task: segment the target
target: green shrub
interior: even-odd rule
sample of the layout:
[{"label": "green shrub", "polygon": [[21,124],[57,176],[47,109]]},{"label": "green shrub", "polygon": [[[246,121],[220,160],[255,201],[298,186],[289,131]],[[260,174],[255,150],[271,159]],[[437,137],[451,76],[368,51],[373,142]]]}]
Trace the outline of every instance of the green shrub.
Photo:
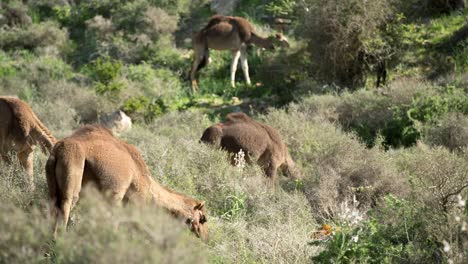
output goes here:
[{"label": "green shrub", "polygon": [[149,98],[142,96],[138,97],[135,97],[127,99],[122,106],[122,110],[130,116],[133,120],[138,121],[142,121],[149,122],[155,118],[160,116],[167,111],[167,107],[164,102],[161,98],[153,98],[151,101]]},{"label": "green shrub", "polygon": [[130,65],[125,68],[123,75],[132,83],[129,87],[127,94],[132,97],[134,97],[139,94],[149,97],[162,97],[165,99],[172,99],[182,93],[181,89],[182,84],[180,78],[172,71],[166,68],[159,68],[155,69],[150,65],[146,63],[144,63],[137,65]]},{"label": "green shrub", "polygon": [[122,64],[119,60],[115,60],[110,58],[106,56],[107,57],[101,57],[95,60],[90,64],[84,67],[83,72],[85,73],[94,80],[94,88],[97,93],[103,95],[108,95],[115,98],[119,95],[120,92],[126,88],[125,83],[118,79],[121,75]]},{"label": "green shrub", "polygon": [[[399,197],[405,197],[409,192],[409,187],[405,178],[401,177],[392,165],[378,149],[368,149],[355,138],[344,133],[331,124],[324,120],[298,111],[298,106],[293,105],[287,111],[273,110],[265,117],[266,123],[277,129],[288,146],[293,158],[303,171],[304,175],[310,175],[304,179],[304,186],[305,194],[316,214],[325,217],[333,217],[340,206],[341,202],[352,199],[354,195],[363,209],[374,205],[385,195],[391,193]],[[293,120],[289,116],[294,116]]]},{"label": "green shrub", "polygon": [[122,67],[122,63],[118,60],[114,60],[108,57],[101,57],[92,62],[86,70],[88,74],[94,81],[99,82],[105,85],[109,84],[113,80],[120,76],[120,72]]}]

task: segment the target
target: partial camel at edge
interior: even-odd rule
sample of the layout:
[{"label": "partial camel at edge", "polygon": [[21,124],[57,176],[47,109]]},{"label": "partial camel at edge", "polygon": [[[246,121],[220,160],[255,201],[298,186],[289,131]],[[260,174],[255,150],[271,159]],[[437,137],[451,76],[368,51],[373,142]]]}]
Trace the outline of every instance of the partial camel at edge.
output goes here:
[{"label": "partial camel at edge", "polygon": [[31,189],[34,189],[33,158],[33,152],[36,145],[39,145],[44,153],[48,154],[52,149],[57,140],[39,119],[27,103],[13,96],[0,96],[0,155],[5,162],[12,163],[8,153],[12,151],[16,153],[19,161],[21,165],[25,170],[28,177],[28,183]]},{"label": "partial camel at edge", "polygon": [[204,240],[208,240],[208,231],[206,214],[204,202],[191,198],[183,194],[172,191],[162,186],[153,179],[146,164],[138,150],[133,146],[113,136],[110,130],[96,125],[87,125],[75,131],[72,135],[57,142],[46,164],[46,174],[50,198],[53,204],[56,219],[53,236],[57,236],[60,224],[66,227],[69,219],[70,212],[78,201],[81,188],[89,183],[93,183],[102,193],[109,197],[112,203],[119,204],[123,201],[127,201],[137,204],[150,204],[167,209],[175,216],[183,219],[191,231]]},{"label": "partial camel at edge", "polygon": [[246,19],[239,17],[216,15],[211,17],[207,24],[204,28],[194,35],[192,42],[194,51],[194,59],[190,73],[190,79],[192,84],[192,88],[195,93],[198,89],[198,84],[196,78],[196,73],[210,62],[209,53],[209,49],[222,50],[231,50],[233,55],[233,60],[231,64],[230,76],[231,86],[235,88],[235,75],[239,59],[241,60],[241,65],[247,85],[251,85],[247,59],[247,45],[251,44],[268,49],[274,49],[275,46],[280,46],[289,47],[288,41],[282,34],[278,33],[273,36],[267,37],[262,37],[255,33],[253,26]]}]

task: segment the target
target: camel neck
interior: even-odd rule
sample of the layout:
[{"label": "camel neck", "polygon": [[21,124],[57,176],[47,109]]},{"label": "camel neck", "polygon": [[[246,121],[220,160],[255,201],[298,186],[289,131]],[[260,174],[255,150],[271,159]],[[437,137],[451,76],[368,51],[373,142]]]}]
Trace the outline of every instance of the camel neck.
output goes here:
[{"label": "camel neck", "polygon": [[191,217],[191,211],[192,207],[190,202],[191,198],[188,197],[176,192],[170,190],[162,186],[150,177],[151,183],[151,192],[153,201],[157,206],[162,207],[168,210],[178,216],[187,217]]},{"label": "camel neck", "polygon": [[269,48],[271,44],[271,40],[269,38],[265,38],[258,35],[252,32],[251,37],[251,43],[252,43],[257,46],[265,48]]}]

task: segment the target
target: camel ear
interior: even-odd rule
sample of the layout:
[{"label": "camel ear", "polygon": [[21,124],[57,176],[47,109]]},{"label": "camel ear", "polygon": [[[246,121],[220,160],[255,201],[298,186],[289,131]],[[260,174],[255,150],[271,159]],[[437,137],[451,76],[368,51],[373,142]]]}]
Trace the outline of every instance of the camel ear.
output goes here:
[{"label": "camel ear", "polygon": [[275,37],[278,39],[282,40],[283,39],[283,35],[280,33],[275,33]]},{"label": "camel ear", "polygon": [[205,202],[204,201],[199,203],[193,208],[196,210],[202,210],[203,206],[204,208]]}]

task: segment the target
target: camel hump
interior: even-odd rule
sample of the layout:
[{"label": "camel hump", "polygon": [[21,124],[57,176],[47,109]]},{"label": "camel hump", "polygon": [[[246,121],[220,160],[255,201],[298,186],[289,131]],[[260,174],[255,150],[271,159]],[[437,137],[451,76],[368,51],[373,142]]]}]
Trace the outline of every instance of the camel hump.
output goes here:
[{"label": "camel hump", "polygon": [[207,24],[204,28],[205,29],[207,29],[213,26],[222,22],[227,22],[229,21],[229,17],[228,16],[218,15],[213,15],[209,20]]},{"label": "camel hump", "polygon": [[86,136],[92,134],[99,134],[101,135],[113,137],[113,135],[112,131],[101,125],[97,124],[88,124],[81,127],[74,132],[74,135],[79,136]]},{"label": "camel hump", "polygon": [[235,112],[233,113],[229,113],[225,118],[227,122],[236,122],[240,121],[247,122],[252,121],[252,120],[249,116],[242,112]]},{"label": "camel hump", "polygon": [[250,42],[251,37],[254,30],[252,26],[245,18],[239,17],[232,17],[232,23],[236,25],[238,29],[240,38],[243,42]]},{"label": "camel hump", "polygon": [[209,19],[208,24],[204,27],[202,31],[205,31],[210,29],[220,24],[221,23],[227,23],[229,24],[238,31],[240,38],[243,42],[249,42],[251,37],[252,32],[254,31],[252,26],[245,18],[219,15],[214,15]]}]

